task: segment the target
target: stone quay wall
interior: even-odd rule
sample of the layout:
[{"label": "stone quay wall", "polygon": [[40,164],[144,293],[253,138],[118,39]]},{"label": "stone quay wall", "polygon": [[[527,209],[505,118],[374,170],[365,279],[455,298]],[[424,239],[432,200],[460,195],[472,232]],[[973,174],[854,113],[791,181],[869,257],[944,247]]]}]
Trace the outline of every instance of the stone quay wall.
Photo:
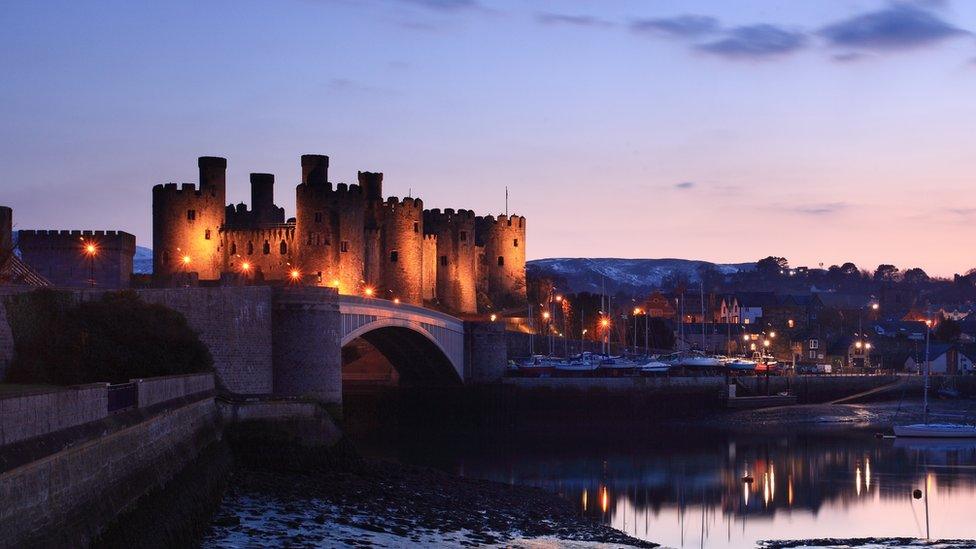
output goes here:
[{"label": "stone quay wall", "polygon": [[96,421],[107,417],[107,383],[95,383],[54,390],[12,394],[0,396],[0,447],[68,428]]},{"label": "stone quay wall", "polygon": [[220,418],[214,402],[212,373],[156,379],[138,380],[135,384],[147,395],[138,399],[148,405],[109,414],[105,383],[5,398],[1,400],[4,434],[13,425],[25,425],[24,429],[14,429],[0,448],[4,458],[0,478],[0,547],[63,546],[88,546],[117,515],[132,508],[141,497],[155,488],[164,485],[197,457],[201,451],[220,438]]}]

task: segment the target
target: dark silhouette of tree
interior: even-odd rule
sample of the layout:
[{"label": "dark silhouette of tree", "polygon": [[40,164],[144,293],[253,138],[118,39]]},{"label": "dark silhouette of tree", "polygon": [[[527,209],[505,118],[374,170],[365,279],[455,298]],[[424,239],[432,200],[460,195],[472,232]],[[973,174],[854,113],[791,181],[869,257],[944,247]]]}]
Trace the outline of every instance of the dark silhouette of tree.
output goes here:
[{"label": "dark silhouette of tree", "polygon": [[756,270],[765,275],[779,275],[783,271],[789,268],[789,265],[787,259],[782,257],[769,256],[756,262]]},{"label": "dark silhouette of tree", "polygon": [[951,343],[958,341],[961,334],[961,328],[958,322],[944,317],[938,324],[933,333],[934,337],[939,340],[944,342]]},{"label": "dark silhouette of tree", "polygon": [[897,278],[899,272],[898,268],[890,264],[880,264],[874,272],[873,279],[878,282],[894,282]]},{"label": "dark silhouette of tree", "polygon": [[840,266],[840,271],[845,277],[850,278],[855,278],[859,276],[859,269],[854,263],[850,262],[846,262]]},{"label": "dark silhouette of tree", "polygon": [[907,269],[903,274],[902,279],[906,284],[915,285],[923,284],[929,282],[929,277],[925,271],[918,267]]}]

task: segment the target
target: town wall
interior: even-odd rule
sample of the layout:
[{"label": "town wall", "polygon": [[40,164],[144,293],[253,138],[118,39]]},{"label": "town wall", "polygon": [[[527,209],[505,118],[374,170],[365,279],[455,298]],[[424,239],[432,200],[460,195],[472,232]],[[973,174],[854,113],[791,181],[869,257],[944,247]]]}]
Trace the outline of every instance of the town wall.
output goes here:
[{"label": "town wall", "polygon": [[[122,231],[40,230],[20,230],[18,244],[23,260],[55,285],[66,287],[84,287],[93,285],[104,288],[127,288],[129,284],[133,268],[133,260],[136,244],[135,236]],[[95,246],[95,252],[90,256],[85,249],[89,245]]]},{"label": "town wall", "polygon": [[248,228],[227,228],[221,231],[224,272],[239,273],[247,281],[288,280],[292,270],[300,270],[300,265],[297,259],[295,236],[296,230],[294,224],[279,224]]}]

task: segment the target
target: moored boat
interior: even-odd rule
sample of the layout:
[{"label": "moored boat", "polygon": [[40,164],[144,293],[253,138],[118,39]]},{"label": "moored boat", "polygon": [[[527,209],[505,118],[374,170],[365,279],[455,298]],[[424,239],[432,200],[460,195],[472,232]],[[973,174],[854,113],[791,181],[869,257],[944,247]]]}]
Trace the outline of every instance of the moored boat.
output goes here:
[{"label": "moored boat", "polygon": [[900,425],[894,426],[894,433],[896,437],[931,438],[976,438],[976,425],[936,423],[920,423],[922,424]]}]

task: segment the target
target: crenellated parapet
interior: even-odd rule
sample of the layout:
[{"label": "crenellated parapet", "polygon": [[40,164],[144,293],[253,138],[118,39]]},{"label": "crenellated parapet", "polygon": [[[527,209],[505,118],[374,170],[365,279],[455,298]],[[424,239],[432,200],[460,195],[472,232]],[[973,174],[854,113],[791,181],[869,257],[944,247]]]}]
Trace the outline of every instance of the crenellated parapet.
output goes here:
[{"label": "crenellated parapet", "polygon": [[124,288],[129,286],[136,246],[136,237],[128,232],[109,230],[20,230],[18,234],[18,244],[23,260],[55,285],[69,287],[95,286],[105,288]]},{"label": "crenellated parapet", "polygon": [[525,271],[526,254],[525,249],[526,219],[522,216],[478,216],[475,221],[476,229],[476,241],[484,250],[479,266],[484,272],[485,290],[494,307],[499,309],[523,304],[526,300]]},{"label": "crenellated parapet", "polygon": [[518,216],[476,216],[472,209],[426,209],[420,197],[383,197],[384,173],[359,170],[354,184],[329,182],[329,156],[309,154],[301,156],[301,180],[296,186],[296,216],[286,222],[284,210],[274,204],[274,175],[265,173],[251,173],[251,204],[227,205],[223,203],[226,161],[215,157],[201,157],[200,185],[158,185],[153,188],[154,216],[154,263],[161,276],[187,270],[198,272],[202,281],[217,279],[221,273],[239,273],[245,263],[252,272],[260,271],[265,280],[278,280],[295,270],[325,286],[335,286],[341,294],[372,295],[414,304],[429,303],[461,313],[477,313],[480,291],[491,295],[491,307],[524,301],[524,257],[525,218]]}]

